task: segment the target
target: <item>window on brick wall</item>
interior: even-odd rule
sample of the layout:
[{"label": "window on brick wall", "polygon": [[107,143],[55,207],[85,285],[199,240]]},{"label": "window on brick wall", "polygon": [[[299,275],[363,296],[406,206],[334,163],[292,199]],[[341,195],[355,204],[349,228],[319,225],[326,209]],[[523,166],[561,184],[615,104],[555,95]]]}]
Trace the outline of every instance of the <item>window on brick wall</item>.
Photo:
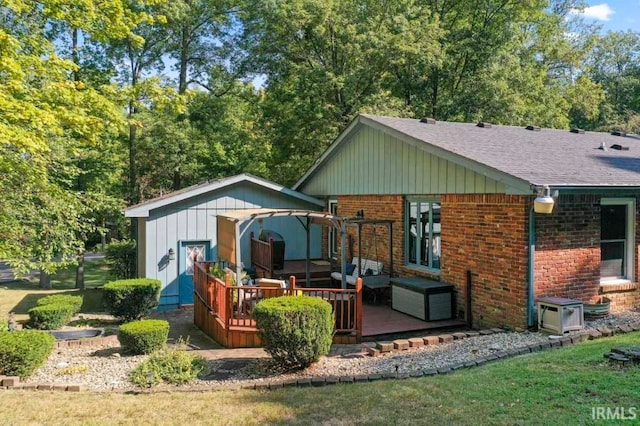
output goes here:
[{"label": "window on brick wall", "polygon": [[[337,258],[338,245],[339,245],[338,241],[339,237],[338,232],[332,227],[328,227],[328,251],[329,257],[334,259]],[[328,211],[333,215],[337,215],[338,204],[337,200],[333,199],[328,201]]]},{"label": "window on brick wall", "polygon": [[440,217],[440,203],[436,201],[422,200],[407,200],[406,204],[405,231],[405,257],[407,265],[433,270],[440,270],[441,254]]},{"label": "window on brick wall", "polygon": [[600,273],[602,282],[624,279],[633,279],[633,274],[634,252],[633,254],[635,219],[635,200],[622,198],[618,199],[604,198],[601,201],[601,237],[600,241],[601,257]]}]

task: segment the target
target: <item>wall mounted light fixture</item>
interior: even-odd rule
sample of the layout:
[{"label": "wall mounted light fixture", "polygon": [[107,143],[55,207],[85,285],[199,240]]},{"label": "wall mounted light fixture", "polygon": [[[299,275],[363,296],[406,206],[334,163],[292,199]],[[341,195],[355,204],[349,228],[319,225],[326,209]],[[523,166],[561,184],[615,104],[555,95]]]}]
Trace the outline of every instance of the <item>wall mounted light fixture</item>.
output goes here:
[{"label": "wall mounted light fixture", "polygon": [[555,200],[558,196],[557,191],[554,193],[555,197],[552,196],[550,188],[548,185],[544,185],[541,189],[538,190],[538,194],[534,201],[534,209],[535,213],[548,214],[552,213],[555,204]]},{"label": "wall mounted light fixture", "polygon": [[168,252],[168,259],[171,260],[175,260],[175,252],[173,248],[170,248]]}]

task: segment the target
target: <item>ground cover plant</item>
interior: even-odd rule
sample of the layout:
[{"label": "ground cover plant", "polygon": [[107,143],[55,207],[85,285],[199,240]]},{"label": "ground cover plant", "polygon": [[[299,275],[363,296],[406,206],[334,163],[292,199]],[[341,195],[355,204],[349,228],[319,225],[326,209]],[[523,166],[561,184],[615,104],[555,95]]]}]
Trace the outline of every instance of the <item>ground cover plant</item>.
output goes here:
[{"label": "ground cover plant", "polygon": [[[272,391],[232,390],[205,392],[134,394],[88,392],[77,394],[54,392],[43,398],[29,398],[29,404],[22,403],[32,392],[5,392],[0,400],[0,409],[7,423],[47,423],[138,424],[142,418],[149,424],[165,424],[170,415],[171,423],[200,424],[417,424],[426,423],[436,418],[438,424],[596,424],[592,417],[592,407],[637,407],[640,396],[640,368],[612,368],[601,356],[615,346],[638,345],[640,333],[636,332],[579,344],[573,347],[550,350],[498,361],[478,368],[459,370],[451,374],[413,379],[327,386],[318,388],[287,388]],[[90,406],[100,406],[100,410],[86,411]]]},{"label": "ground cover plant", "polygon": [[204,358],[192,352],[188,352],[183,348],[173,348],[156,351],[149,358],[132,371],[130,377],[132,382],[137,385],[143,387],[151,387],[163,383],[178,385],[188,383],[196,379],[200,373],[206,369],[207,363]]}]

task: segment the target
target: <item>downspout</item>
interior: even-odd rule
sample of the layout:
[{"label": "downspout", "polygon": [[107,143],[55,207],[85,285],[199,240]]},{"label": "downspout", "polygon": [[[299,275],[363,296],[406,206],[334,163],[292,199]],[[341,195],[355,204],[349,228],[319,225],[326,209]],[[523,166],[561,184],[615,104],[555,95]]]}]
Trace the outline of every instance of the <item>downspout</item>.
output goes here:
[{"label": "downspout", "polygon": [[529,211],[529,239],[528,262],[527,302],[527,325],[529,329],[535,326],[535,285],[534,268],[535,252],[536,240],[535,215],[534,208],[532,205]]}]

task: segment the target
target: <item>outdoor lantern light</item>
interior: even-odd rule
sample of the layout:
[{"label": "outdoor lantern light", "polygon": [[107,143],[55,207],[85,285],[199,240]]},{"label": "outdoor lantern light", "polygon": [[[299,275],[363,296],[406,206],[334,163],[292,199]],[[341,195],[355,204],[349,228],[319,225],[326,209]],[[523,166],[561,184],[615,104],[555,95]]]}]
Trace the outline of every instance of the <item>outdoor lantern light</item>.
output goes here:
[{"label": "outdoor lantern light", "polygon": [[168,252],[168,259],[171,260],[175,260],[175,252],[173,248],[170,248]]},{"label": "outdoor lantern light", "polygon": [[548,185],[544,185],[542,191],[538,191],[538,195],[534,201],[534,211],[537,213],[548,214],[552,213],[555,203],[554,199],[551,195],[550,187]]}]

